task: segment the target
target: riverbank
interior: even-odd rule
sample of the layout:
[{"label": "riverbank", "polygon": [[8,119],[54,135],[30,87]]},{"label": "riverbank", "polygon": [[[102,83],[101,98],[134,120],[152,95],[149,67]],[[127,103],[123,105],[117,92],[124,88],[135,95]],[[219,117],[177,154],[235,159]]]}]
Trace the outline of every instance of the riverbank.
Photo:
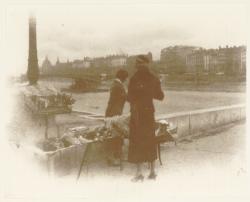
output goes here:
[{"label": "riverbank", "polygon": [[169,82],[164,85],[163,84],[163,88],[167,90],[182,91],[192,91],[211,92],[242,92],[242,93],[246,92],[246,83],[244,82],[231,82],[217,83],[203,84],[197,85],[193,83],[181,83],[173,82]]},{"label": "riverbank", "polygon": [[[163,81],[162,84],[162,88],[166,90],[181,91],[190,91],[211,92],[242,92],[242,93],[246,92],[246,82],[232,81],[216,81],[209,83],[200,83],[198,86],[195,82],[191,81],[181,81],[176,80],[174,81]],[[62,90],[65,92],[72,93],[87,93],[104,92],[108,92],[112,83],[112,80],[102,81],[101,85],[99,86],[95,89],[88,89],[90,90],[83,89],[73,90],[75,89],[70,89],[70,87],[73,83],[73,79],[52,78],[54,79],[42,79],[38,82],[40,83],[44,83],[55,86],[55,88]],[[125,85],[127,86],[128,84],[128,80]]]}]

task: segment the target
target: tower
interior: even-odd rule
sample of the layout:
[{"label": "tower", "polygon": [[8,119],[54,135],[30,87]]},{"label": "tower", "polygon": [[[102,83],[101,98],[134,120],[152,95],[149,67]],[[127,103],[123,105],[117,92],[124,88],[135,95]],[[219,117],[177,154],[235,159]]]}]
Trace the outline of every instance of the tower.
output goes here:
[{"label": "tower", "polygon": [[44,73],[49,73],[51,70],[52,65],[49,59],[48,58],[47,54],[43,62],[41,67],[41,71]]},{"label": "tower", "polygon": [[29,48],[28,65],[27,76],[30,85],[34,85],[37,83],[39,76],[38,60],[37,55],[37,49],[36,30],[36,20],[34,16],[30,16],[29,19]]},{"label": "tower", "polygon": [[59,65],[60,63],[59,57],[57,57],[56,65]]}]

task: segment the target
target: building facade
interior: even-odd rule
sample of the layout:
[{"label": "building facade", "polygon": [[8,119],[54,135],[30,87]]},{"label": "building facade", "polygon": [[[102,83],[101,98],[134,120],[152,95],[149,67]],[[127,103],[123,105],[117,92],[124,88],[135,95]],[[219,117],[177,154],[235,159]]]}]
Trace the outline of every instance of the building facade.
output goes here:
[{"label": "building facade", "polygon": [[191,46],[171,46],[161,50],[160,61],[160,62],[164,68],[166,68],[169,73],[182,73],[186,71],[186,56],[192,53],[193,51],[198,49],[197,47]]},{"label": "building facade", "polygon": [[91,64],[91,61],[88,60],[84,58],[84,60],[74,60],[71,64],[72,67],[75,68],[90,68]]},{"label": "building facade", "polygon": [[122,67],[126,65],[127,59],[126,57],[117,57],[119,58],[115,58],[111,59],[110,64],[111,67],[117,67],[121,66]]},{"label": "building facade", "polygon": [[108,56],[104,59],[106,59],[107,66],[112,67],[123,67],[127,65],[127,60],[128,56],[126,55],[111,55],[109,56]]},{"label": "building facade", "polygon": [[224,48],[219,47],[218,49],[202,49],[196,50],[186,56],[186,62],[187,72],[189,73],[193,73],[198,71],[202,72],[230,74],[244,74],[246,71],[246,48],[245,46],[233,47],[229,47],[227,46]]},{"label": "building facade", "polygon": [[204,49],[198,49],[200,50],[196,50],[186,56],[186,72],[188,73],[203,72],[207,73],[211,71],[217,71],[217,67],[218,61],[217,53],[215,50],[211,49],[208,50]]}]

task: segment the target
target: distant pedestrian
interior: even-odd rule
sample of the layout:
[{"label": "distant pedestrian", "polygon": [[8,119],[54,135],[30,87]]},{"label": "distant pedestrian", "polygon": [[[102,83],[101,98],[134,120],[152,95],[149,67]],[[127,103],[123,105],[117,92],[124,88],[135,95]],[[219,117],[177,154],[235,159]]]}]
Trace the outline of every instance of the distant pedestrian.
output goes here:
[{"label": "distant pedestrian", "polygon": [[[128,77],[128,72],[125,70],[121,69],[117,72],[116,76],[115,80],[114,80],[110,89],[110,95],[107,108],[105,113],[105,117],[111,117],[115,116],[122,115],[123,110],[125,103],[127,99],[127,95],[124,83]],[[119,161],[121,157],[121,151],[123,143],[123,139],[120,137],[116,137],[107,142],[106,147],[108,155],[107,158],[109,165],[117,166]]]},{"label": "distant pedestrian", "polygon": [[148,178],[151,179],[155,179],[156,177],[154,162],[157,158],[157,148],[155,142],[155,125],[154,110],[153,99],[163,100],[164,94],[161,88],[160,80],[149,71],[149,59],[144,55],[139,55],[136,60],[136,68],[137,70],[130,80],[128,88],[128,100],[130,103],[130,111],[131,115],[130,120],[129,145],[128,162],[135,163],[137,168],[135,177],[132,180],[134,181],[143,180],[144,176],[142,175],[141,168],[141,164],[144,162],[150,162],[150,172]]}]

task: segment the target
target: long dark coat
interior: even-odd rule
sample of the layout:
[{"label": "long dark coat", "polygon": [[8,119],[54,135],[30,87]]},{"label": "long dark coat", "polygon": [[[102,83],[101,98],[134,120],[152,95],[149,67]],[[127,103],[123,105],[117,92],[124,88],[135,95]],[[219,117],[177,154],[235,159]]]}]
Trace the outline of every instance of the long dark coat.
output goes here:
[{"label": "long dark coat", "polygon": [[138,70],[130,80],[128,88],[128,100],[130,103],[130,110],[131,114],[130,121],[129,146],[128,161],[132,163],[152,162],[157,159],[157,153],[155,141],[155,124],[153,99],[163,100],[164,96],[163,92],[161,88],[159,79],[150,73],[148,69],[144,69],[142,70]]},{"label": "long dark coat", "polygon": [[126,101],[127,97],[126,91],[123,84],[117,79],[115,79],[111,87],[110,91],[110,95],[107,108],[105,114],[106,117],[110,117],[118,115],[121,115],[123,111],[124,105]]}]

